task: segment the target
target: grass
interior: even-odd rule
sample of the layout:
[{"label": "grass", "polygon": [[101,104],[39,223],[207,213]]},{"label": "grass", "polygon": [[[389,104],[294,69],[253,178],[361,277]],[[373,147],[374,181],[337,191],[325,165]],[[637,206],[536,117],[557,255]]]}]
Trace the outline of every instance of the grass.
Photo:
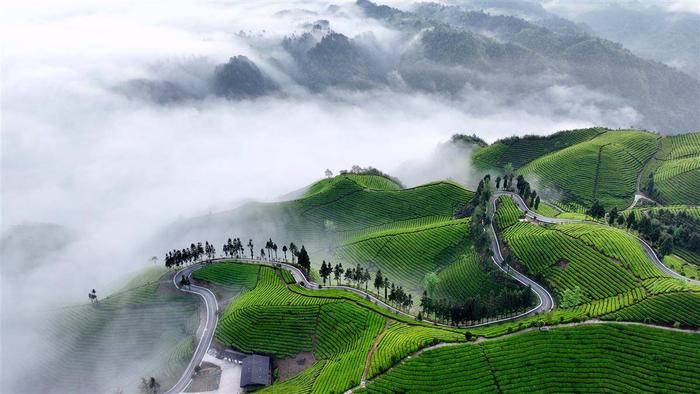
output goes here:
[{"label": "grass", "polygon": [[673,255],[664,256],[663,260],[663,264],[684,276],[693,279],[700,279],[700,270],[698,266],[687,262],[680,257],[672,254]]},{"label": "grass", "polygon": [[588,206],[597,198],[608,210],[614,206],[621,210],[629,204],[635,192],[637,175],[641,172],[646,162],[656,151],[656,135],[650,133],[637,131],[609,131],[595,138],[538,158],[519,170],[527,179],[536,179],[546,188],[553,189],[564,193],[563,202],[569,201]]},{"label": "grass", "polygon": [[700,336],[694,334],[673,332],[644,327],[609,324],[559,328],[544,332],[535,331],[481,343],[449,346],[427,351],[407,361],[388,373],[369,383],[367,387],[357,392],[381,393],[402,392],[459,392],[467,390],[478,392],[523,392],[535,389],[539,392],[692,392],[696,390],[700,371]]}]

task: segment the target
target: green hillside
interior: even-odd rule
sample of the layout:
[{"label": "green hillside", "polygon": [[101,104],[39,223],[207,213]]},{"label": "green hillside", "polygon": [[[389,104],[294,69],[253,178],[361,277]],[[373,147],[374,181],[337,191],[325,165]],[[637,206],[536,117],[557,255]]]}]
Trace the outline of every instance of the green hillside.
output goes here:
[{"label": "green hillside", "polygon": [[597,198],[608,210],[614,206],[620,209],[626,208],[631,201],[636,190],[636,178],[656,150],[657,136],[650,133],[635,131],[609,131],[589,141],[578,144],[541,157],[535,160],[518,170],[528,178],[535,180],[546,188],[550,188],[554,191],[562,191],[565,195],[560,199],[565,203],[569,202],[589,206]]},{"label": "green hillside", "polygon": [[[313,352],[315,359],[314,365],[299,375],[270,387],[271,391],[283,390],[287,392],[342,392],[358,384],[363,375],[368,355],[376,340],[390,326],[392,342],[382,346],[381,357],[404,357],[409,351],[425,344],[447,340],[451,341],[464,340],[464,335],[455,332],[421,326],[413,320],[396,316],[352,293],[335,290],[310,291],[295,285],[287,287],[279,270],[269,267],[260,267],[259,272],[248,271],[248,275],[240,275],[230,284],[242,286],[255,278],[256,284],[254,288],[233,301],[222,315],[216,333],[216,339],[223,344],[242,351],[261,353],[280,358],[290,357],[300,352]],[[394,327],[408,327],[412,329],[395,331]],[[238,264],[226,264],[226,270]]]},{"label": "green hillside", "polygon": [[604,128],[583,129],[562,131],[547,136],[529,135],[518,137],[511,137],[499,140],[492,144],[476,151],[473,155],[473,161],[480,168],[487,170],[496,169],[500,170],[510,162],[516,170],[539,157],[594,138],[608,130]]},{"label": "green hillside", "polygon": [[[629,320],[633,315],[624,313],[627,307],[644,302],[656,305],[654,299],[663,294],[669,296],[690,291],[700,295],[700,288],[666,276],[649,259],[636,239],[622,230],[598,224],[566,224],[545,226],[521,222],[508,227],[502,234],[504,240],[519,266],[527,273],[551,289],[558,299],[559,306],[588,317],[603,316],[621,310],[624,320]],[[677,313],[670,308],[664,309],[658,306],[655,321],[674,324]],[[688,308],[683,311],[686,316],[679,322],[695,322],[700,316],[700,309]]]},{"label": "green hillside", "polygon": [[46,351],[40,363],[42,367],[42,375],[32,377],[33,387],[37,392],[66,392],[81,393],[107,392],[119,389],[135,392],[140,379],[145,376],[155,376],[165,386],[173,384],[192,355],[194,347],[194,337],[199,321],[197,296],[183,294],[172,287],[170,277],[146,273],[140,280],[131,282],[124,290],[101,300],[98,304],[79,305],[64,308],[48,315],[46,323],[47,343],[41,344]]},{"label": "green hillside", "polygon": [[376,175],[343,174],[338,176],[321,180],[309,186],[305,194],[306,197],[311,196],[322,191],[330,189],[339,182],[345,180],[349,180],[368,190],[399,190],[403,188],[400,185],[390,179],[382,176]]},{"label": "green hillside", "polygon": [[530,332],[510,337],[473,344],[450,346],[427,351],[401,364],[395,369],[370,382],[366,388],[358,391],[373,393],[412,392],[434,392],[449,393],[466,391],[483,392],[592,392],[693,392],[697,390],[700,373],[700,336],[689,333],[681,333],[643,327],[612,325],[591,325]]},{"label": "green hillside", "polygon": [[[643,131],[633,130],[619,131],[601,128],[592,128],[559,132],[548,136],[530,136],[505,138],[473,152],[472,160],[477,168],[499,174],[507,164],[511,163],[516,172],[525,175],[528,180],[534,181],[541,195],[570,209],[579,210],[590,205],[594,199],[600,200],[607,209],[627,207],[632,200],[639,177],[641,190],[666,205],[679,204],[700,205],[700,132],[671,136],[660,136]],[[652,173],[655,190],[652,194],[646,190]]]}]

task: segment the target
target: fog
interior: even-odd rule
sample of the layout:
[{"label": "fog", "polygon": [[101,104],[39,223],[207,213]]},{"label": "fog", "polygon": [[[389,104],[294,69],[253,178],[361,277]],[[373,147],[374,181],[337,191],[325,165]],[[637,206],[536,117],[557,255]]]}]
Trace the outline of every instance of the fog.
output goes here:
[{"label": "fog", "polygon": [[[265,66],[266,56],[259,52],[267,37],[278,37],[296,31],[303,23],[319,19],[317,14],[300,12],[277,13],[286,9],[307,9],[322,14],[328,3],[300,1],[249,1],[196,3],[182,0],[163,4],[123,1],[18,2],[4,5],[0,19],[3,41],[2,78],[2,275],[2,342],[11,344],[20,330],[28,342],[32,327],[6,323],[21,311],[24,317],[65,303],[86,301],[85,292],[94,287],[103,295],[116,288],[127,275],[150,264],[149,257],[164,253],[149,246],[155,234],[174,220],[230,209],[249,199],[270,201],[315,181],[327,167],[336,172],[356,164],[402,173],[410,185],[442,177],[462,180],[467,165],[437,166],[433,150],[455,133],[475,133],[490,142],[500,137],[528,133],[542,134],[600,123],[603,116],[595,105],[597,92],[553,86],[541,102],[506,103],[502,98],[473,91],[456,104],[434,95],[385,91],[310,93],[280,76],[274,76],[285,94],[234,102],[211,96],[165,105],[125,94],[122,85],[132,79],[177,79],[195,91],[202,88],[215,65],[241,53]],[[333,29],[353,36],[370,30],[383,45],[391,45],[392,30],[354,14],[350,5],[341,1],[349,10],[330,21]],[[28,237],[16,235],[35,223],[50,223],[52,231],[62,227],[70,237],[47,235],[43,226],[36,226]],[[4,346],[2,380],[14,378]],[[255,48],[237,32],[260,37]],[[622,106],[623,121],[633,121],[637,115]],[[566,111],[544,108],[549,102],[559,102]],[[61,245],[46,246],[47,237],[65,240]],[[23,253],[20,249],[46,251],[39,254]]]}]

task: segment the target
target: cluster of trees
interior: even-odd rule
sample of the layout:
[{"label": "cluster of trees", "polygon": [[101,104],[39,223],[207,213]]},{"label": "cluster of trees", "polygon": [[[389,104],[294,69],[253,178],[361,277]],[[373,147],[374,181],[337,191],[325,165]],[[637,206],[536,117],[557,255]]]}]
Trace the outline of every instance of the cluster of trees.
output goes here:
[{"label": "cluster of trees", "polygon": [[470,135],[462,134],[454,134],[451,138],[451,143],[456,143],[460,142],[469,145],[474,145],[484,147],[488,145],[483,139],[479,137],[475,134]]},{"label": "cluster of trees", "polygon": [[[663,209],[644,212],[638,220],[636,213],[629,213],[625,216],[618,211],[617,207],[613,207],[607,214],[607,221],[609,225],[614,226],[624,227],[638,231],[641,236],[652,243],[659,255],[664,256],[673,252],[674,247],[678,246],[700,254],[700,219],[693,217],[684,211],[676,212]],[[586,212],[590,216],[600,219],[606,217],[605,208],[596,200]]]},{"label": "cluster of trees", "polygon": [[144,394],[158,394],[160,390],[160,384],[154,377],[150,377],[150,379],[142,378],[139,387],[140,392]]},{"label": "cluster of trees", "polygon": [[651,211],[643,213],[638,221],[635,214],[631,213],[627,215],[626,223],[627,227],[637,230],[641,236],[651,242],[655,247],[658,253],[662,256],[672,253],[675,247],[680,247],[692,251],[696,253],[700,253],[700,219],[694,217],[683,211],[673,212],[669,210],[661,209],[662,210]]},{"label": "cluster of trees", "polygon": [[473,206],[472,219],[470,226],[470,235],[475,251],[482,256],[489,256],[491,252],[490,245],[490,238],[486,229],[491,220],[488,214],[488,205],[493,192],[493,186],[491,182],[490,174],[487,174],[480,182],[474,195],[469,205]]},{"label": "cluster of trees", "polygon": [[216,254],[216,251],[213,245],[207,241],[203,245],[201,241],[196,244],[192,243],[189,248],[184,248],[180,250],[175,249],[165,254],[165,265],[167,268],[178,267],[185,264],[201,260],[202,257],[206,255],[210,259],[214,258]]},{"label": "cluster of trees", "polygon": [[[402,182],[397,178],[385,173],[378,169],[371,166],[365,167],[361,167],[358,165],[353,165],[350,170],[341,170],[339,173],[342,175],[346,174],[369,175],[374,175],[383,177],[388,179],[397,184],[403,188],[404,186]],[[325,174],[328,176],[328,173]]]},{"label": "cluster of trees", "polygon": [[[238,258],[243,256],[245,252],[244,246],[239,238],[229,238],[222,248],[223,253],[227,257],[233,257]],[[249,242],[252,246],[252,240],[249,240]]]},{"label": "cluster of trees", "polygon": [[[319,270],[319,274],[323,281],[324,285],[331,280],[331,274],[337,285],[341,285],[344,278],[345,284],[359,288],[364,287],[367,292],[369,282],[372,281],[372,275],[369,270],[359,265],[345,269],[341,263],[333,265],[329,262],[328,263],[324,260]],[[405,292],[402,286],[397,286],[382,274],[381,270],[378,270],[374,276],[373,285],[378,295],[384,294],[383,298],[386,302],[403,309],[409,309],[413,304],[412,295]]]},{"label": "cluster of trees", "polygon": [[526,288],[513,288],[509,287],[501,288],[497,293],[492,291],[485,297],[478,295],[466,299],[460,303],[453,302],[444,299],[436,300],[428,296],[425,291],[420,301],[422,312],[419,317],[428,316],[432,316],[437,320],[450,323],[454,325],[468,324],[486,319],[492,316],[494,311],[518,311],[528,307],[532,304],[532,292],[529,286]]}]

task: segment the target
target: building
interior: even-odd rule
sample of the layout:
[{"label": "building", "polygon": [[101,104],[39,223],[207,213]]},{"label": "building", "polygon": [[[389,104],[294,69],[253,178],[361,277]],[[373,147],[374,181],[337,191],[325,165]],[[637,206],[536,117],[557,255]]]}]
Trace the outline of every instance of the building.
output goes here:
[{"label": "building", "polygon": [[271,384],[270,358],[265,356],[257,355],[252,355],[243,359],[240,383],[240,387],[248,389],[255,389],[267,386]]}]

